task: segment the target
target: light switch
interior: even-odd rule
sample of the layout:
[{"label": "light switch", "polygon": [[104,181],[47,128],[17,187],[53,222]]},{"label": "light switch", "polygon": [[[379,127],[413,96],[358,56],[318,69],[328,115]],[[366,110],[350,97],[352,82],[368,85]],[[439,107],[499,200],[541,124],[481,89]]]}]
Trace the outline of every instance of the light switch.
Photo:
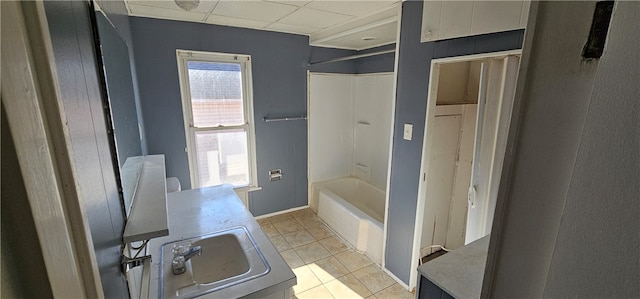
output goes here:
[{"label": "light switch", "polygon": [[413,126],[412,124],[405,123],[404,126],[404,132],[403,136],[404,140],[412,140],[412,136]]}]

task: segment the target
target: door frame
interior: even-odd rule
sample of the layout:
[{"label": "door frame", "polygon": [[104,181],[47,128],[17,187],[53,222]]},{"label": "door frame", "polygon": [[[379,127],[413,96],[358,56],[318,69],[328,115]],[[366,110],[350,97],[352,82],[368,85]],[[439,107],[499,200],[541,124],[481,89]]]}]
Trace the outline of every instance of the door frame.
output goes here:
[{"label": "door frame", "polygon": [[11,134],[15,144],[18,160],[41,249],[52,295],[57,298],[79,297],[104,298],[104,294],[90,231],[79,192],[70,135],[62,102],[49,30],[43,2],[2,1],[2,25],[13,25],[14,30],[3,31],[2,40],[2,103],[5,107]]},{"label": "door frame", "polygon": [[[440,64],[447,63],[459,62],[503,57],[511,55],[522,55],[522,50],[515,50],[478,54],[435,59],[431,60],[430,75],[428,86],[428,91],[426,112],[422,150],[420,174],[418,179],[419,181],[414,229],[413,248],[412,247],[409,285],[409,289],[416,288],[418,274],[417,267],[420,256],[421,234],[424,218],[424,212],[426,197],[427,180],[429,165],[429,158],[431,153],[432,133],[429,122],[434,118],[440,69]],[[479,105],[477,110],[481,111]]]}]

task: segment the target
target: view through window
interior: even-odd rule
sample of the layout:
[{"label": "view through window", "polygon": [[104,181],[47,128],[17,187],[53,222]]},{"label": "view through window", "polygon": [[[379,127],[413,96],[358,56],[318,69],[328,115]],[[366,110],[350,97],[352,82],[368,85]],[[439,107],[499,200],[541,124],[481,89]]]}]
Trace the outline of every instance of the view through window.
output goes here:
[{"label": "view through window", "polygon": [[249,79],[248,56],[244,57],[233,55],[199,53],[198,55],[189,55],[178,51],[181,68],[181,88],[189,90],[183,90],[183,106],[187,129],[188,147],[191,175],[194,187],[203,187],[227,183],[237,187],[251,185],[252,179],[251,130],[252,130],[249,107],[251,106],[249,91]]}]

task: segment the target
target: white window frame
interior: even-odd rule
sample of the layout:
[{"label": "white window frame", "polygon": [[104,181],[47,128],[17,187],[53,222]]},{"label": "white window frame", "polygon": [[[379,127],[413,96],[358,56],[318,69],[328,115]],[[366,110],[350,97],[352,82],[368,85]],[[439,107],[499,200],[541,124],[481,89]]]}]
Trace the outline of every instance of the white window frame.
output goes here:
[{"label": "white window frame", "polygon": [[[188,156],[191,185],[192,189],[201,187],[199,182],[195,136],[195,132],[212,131],[222,131],[242,129],[247,132],[247,144],[249,171],[249,184],[246,186],[235,186],[235,190],[245,190],[250,191],[260,189],[257,185],[257,168],[255,146],[255,135],[253,105],[251,62],[251,55],[235,54],[181,50],[176,50],[183,114],[187,148],[185,150]],[[220,125],[215,127],[194,127],[188,71],[188,61],[218,62],[221,63],[235,63],[241,65],[243,104],[245,123],[241,125],[227,126]]]}]

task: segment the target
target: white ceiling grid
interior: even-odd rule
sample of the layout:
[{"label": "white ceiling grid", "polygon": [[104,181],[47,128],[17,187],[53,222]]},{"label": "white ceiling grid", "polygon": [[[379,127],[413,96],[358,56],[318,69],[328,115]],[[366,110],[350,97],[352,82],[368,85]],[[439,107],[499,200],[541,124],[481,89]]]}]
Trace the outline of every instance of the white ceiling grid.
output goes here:
[{"label": "white ceiling grid", "polygon": [[[397,31],[397,14],[400,0],[313,0],[309,1],[287,0],[200,0],[198,7],[191,11],[186,11],[177,6],[173,0],[125,0],[130,15],[137,16],[204,23],[308,35],[312,45],[359,50],[387,44],[395,42]],[[395,18],[388,22],[390,15]],[[370,23],[362,25],[363,21]]]}]

